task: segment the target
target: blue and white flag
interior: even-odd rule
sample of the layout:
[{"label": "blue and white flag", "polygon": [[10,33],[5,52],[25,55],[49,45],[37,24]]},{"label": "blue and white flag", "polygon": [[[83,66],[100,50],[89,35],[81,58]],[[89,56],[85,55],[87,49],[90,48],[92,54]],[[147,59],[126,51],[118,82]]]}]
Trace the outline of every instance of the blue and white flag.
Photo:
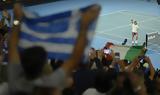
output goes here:
[{"label": "blue and white flag", "polygon": [[[80,27],[81,13],[86,9],[90,7],[87,7],[77,10],[68,11],[56,14],[48,15],[50,16],[39,17],[39,16],[32,13],[24,13],[26,14],[24,19],[21,24],[21,31],[19,45],[20,49],[23,49],[34,46],[42,46],[48,53],[48,58],[51,59],[57,59],[64,60],[68,59],[71,55],[74,47],[80,30]],[[88,31],[88,41],[90,44],[90,41],[92,38],[95,30],[96,20],[90,24]],[[87,51],[87,50],[88,49],[84,50]]]}]

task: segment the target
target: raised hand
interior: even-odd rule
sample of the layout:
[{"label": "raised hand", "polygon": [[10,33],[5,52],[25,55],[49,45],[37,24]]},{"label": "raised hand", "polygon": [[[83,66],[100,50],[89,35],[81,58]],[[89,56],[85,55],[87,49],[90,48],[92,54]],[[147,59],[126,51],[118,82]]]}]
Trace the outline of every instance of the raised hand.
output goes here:
[{"label": "raised hand", "polygon": [[82,13],[82,23],[86,25],[88,25],[91,21],[95,20],[98,16],[100,11],[100,6],[98,5],[93,5],[93,6],[89,8],[89,9]]},{"label": "raised hand", "polygon": [[149,57],[145,56],[144,60],[148,62],[149,63],[151,63],[151,61]]},{"label": "raised hand", "polygon": [[18,20],[22,20],[23,16],[23,12],[22,5],[19,3],[15,3],[14,6],[13,10],[14,16],[14,18]]}]

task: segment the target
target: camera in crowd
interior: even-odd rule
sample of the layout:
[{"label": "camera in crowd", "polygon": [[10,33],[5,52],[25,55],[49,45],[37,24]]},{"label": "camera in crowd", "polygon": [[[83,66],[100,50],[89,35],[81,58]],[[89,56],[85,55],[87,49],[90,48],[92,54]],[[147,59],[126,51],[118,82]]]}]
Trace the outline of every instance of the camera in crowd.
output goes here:
[{"label": "camera in crowd", "polygon": [[147,61],[145,60],[146,56],[142,55],[144,56],[140,56],[138,57],[140,65],[139,63],[140,67],[138,68],[146,72],[149,70],[149,65]]},{"label": "camera in crowd", "polygon": [[145,56],[144,55],[142,56],[138,56],[139,62],[143,64],[144,62],[145,64]]}]

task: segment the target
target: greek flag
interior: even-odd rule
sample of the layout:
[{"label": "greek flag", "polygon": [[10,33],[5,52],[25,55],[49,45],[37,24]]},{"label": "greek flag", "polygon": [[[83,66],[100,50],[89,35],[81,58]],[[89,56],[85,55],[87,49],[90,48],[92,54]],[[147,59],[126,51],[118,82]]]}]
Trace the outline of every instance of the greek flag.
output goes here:
[{"label": "greek flag", "polygon": [[[51,59],[56,59],[65,60],[69,58],[72,53],[74,47],[80,30],[80,26],[81,14],[90,6],[87,6],[87,7],[76,10],[68,11],[59,13],[41,17],[34,13],[30,13],[26,12],[25,15],[24,19],[21,24],[21,31],[19,45],[20,49],[22,50],[29,47],[36,46],[42,46],[48,53],[48,58]],[[88,34],[88,46],[92,38],[95,30],[96,20],[89,25]],[[85,54],[86,55],[87,53],[87,49],[86,47]]]}]

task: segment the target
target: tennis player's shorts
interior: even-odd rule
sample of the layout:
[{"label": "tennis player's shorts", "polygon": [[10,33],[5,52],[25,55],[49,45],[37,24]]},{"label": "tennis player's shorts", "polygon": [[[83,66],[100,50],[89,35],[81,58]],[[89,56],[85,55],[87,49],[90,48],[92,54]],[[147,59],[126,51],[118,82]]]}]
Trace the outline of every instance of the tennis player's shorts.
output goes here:
[{"label": "tennis player's shorts", "polygon": [[138,35],[138,32],[132,32],[132,35]]}]

